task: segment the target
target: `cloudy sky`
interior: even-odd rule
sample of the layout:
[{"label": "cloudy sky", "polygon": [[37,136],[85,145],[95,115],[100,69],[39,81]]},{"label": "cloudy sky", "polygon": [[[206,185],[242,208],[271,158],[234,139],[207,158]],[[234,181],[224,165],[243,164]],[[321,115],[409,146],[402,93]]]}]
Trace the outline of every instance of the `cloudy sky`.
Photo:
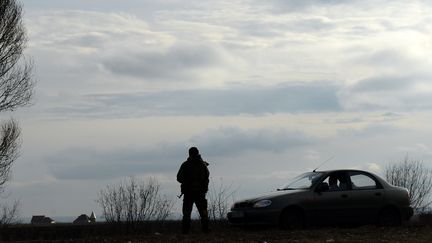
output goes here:
[{"label": "cloudy sky", "polygon": [[22,0],[29,40],[26,55],[34,60],[37,83],[34,105],[11,114],[20,121],[23,132],[22,155],[13,166],[13,179],[8,187],[9,200],[20,199],[22,216],[41,214],[52,216],[76,215],[100,211],[96,202],[98,191],[131,175],[140,178],[156,177],[167,194],[174,198],[179,188],[175,175],[181,162],[186,159],[188,146],[196,145],[210,165],[211,176],[216,183],[232,184],[237,190],[236,197],[240,198],[272,190],[297,174],[311,170],[330,157],[336,156],[321,169],[358,168],[381,173],[387,164],[409,156],[429,163],[432,159],[432,57],[432,5],[427,1],[396,1],[242,0],[201,1],[160,0],[81,0],[69,1],[47,0]]}]

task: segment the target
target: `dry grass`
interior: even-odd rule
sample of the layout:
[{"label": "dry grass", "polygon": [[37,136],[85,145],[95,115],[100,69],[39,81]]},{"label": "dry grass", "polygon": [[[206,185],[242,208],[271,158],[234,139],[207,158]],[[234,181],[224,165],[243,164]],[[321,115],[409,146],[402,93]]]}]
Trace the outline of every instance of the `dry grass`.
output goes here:
[{"label": "dry grass", "polygon": [[89,237],[82,239],[50,241],[27,241],[30,242],[78,242],[87,243],[91,242],[122,243],[153,242],[159,242],[163,243],[174,242],[178,243],[183,242],[203,242],[208,243],[213,242],[217,243],[228,242],[265,242],[269,243],[278,242],[405,242],[432,242],[432,226],[414,226],[388,227],[366,226],[346,228],[347,227],[335,227],[313,228],[302,230],[288,231],[284,231],[272,228],[264,229],[255,228],[255,229],[238,228],[225,225],[214,226],[211,233],[205,234],[200,232],[196,224],[191,233],[187,235],[182,235],[178,231],[158,233],[160,232],[147,233],[125,236],[112,236],[108,237],[100,236]]}]

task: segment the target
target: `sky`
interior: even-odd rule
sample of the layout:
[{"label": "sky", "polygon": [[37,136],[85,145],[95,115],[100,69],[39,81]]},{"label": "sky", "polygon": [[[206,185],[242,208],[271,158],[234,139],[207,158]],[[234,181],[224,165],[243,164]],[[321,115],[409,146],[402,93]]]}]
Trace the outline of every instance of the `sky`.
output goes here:
[{"label": "sky", "polygon": [[218,1],[142,0],[21,0],[24,7],[24,22],[29,37],[25,55],[35,63],[34,75],[37,83],[33,105],[2,116],[4,120],[11,116],[19,120],[22,130],[21,157],[14,163],[12,179],[7,187],[8,201],[20,200],[22,217],[40,214],[51,216],[70,216],[102,212],[96,201],[99,191],[131,176],[144,180],[152,176],[158,180],[164,193],[173,198],[177,212],[181,201],[175,197],[180,191],[175,178],[178,168],[187,157],[189,146],[197,146],[208,165],[214,185],[231,185],[235,190],[235,200],[273,190],[298,174],[312,170],[331,156],[335,156],[319,169],[351,168],[364,169],[382,175],[387,165],[403,160],[407,156],[430,164],[432,160],[432,19],[432,4],[427,1],[390,1],[350,0],[346,1],[292,0],[222,0]]}]

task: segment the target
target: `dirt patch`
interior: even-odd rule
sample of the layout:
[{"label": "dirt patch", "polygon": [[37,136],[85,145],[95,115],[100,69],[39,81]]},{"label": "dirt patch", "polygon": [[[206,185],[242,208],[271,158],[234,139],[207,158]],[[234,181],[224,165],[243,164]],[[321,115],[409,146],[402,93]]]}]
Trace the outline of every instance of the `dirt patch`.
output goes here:
[{"label": "dirt patch", "polygon": [[247,229],[249,228],[239,228],[227,225],[217,225],[213,227],[212,232],[206,234],[199,232],[199,225],[195,225],[192,231],[189,235],[184,235],[179,232],[179,228],[163,232],[153,232],[141,233],[137,232],[133,235],[126,235],[104,236],[103,234],[77,239],[46,240],[28,241],[19,241],[22,242],[81,242],[85,243],[94,242],[104,242],[109,243],[113,242],[126,243],[149,242],[160,242],[164,243],[173,242],[179,243],[184,242],[203,242],[208,243],[213,242],[217,243],[234,242],[249,242],[260,243],[287,242],[405,242],[432,242],[432,226],[412,226],[390,227],[365,226],[355,227],[335,227],[311,228],[303,230],[285,231],[272,228],[263,229],[259,228]]}]

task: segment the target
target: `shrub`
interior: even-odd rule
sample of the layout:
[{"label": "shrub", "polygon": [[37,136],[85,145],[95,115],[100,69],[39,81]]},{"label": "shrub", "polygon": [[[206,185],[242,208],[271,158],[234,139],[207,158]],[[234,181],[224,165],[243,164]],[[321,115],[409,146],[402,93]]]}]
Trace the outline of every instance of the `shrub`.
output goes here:
[{"label": "shrub", "polygon": [[387,181],[391,184],[397,186],[403,187],[408,189],[409,193],[411,206],[418,212],[426,210],[431,203],[430,195],[432,191],[432,170],[424,165],[423,161],[409,159],[407,156],[403,161],[397,163],[393,163],[388,165],[385,171],[385,176]]},{"label": "shrub", "polygon": [[233,196],[235,192],[232,187],[232,184],[228,185],[224,185],[223,181],[224,180],[220,179],[220,183],[216,185],[212,178],[208,194],[208,199],[209,203],[208,204],[209,218],[212,220],[217,220],[221,221],[225,220],[228,212],[230,208],[230,205],[233,201]]},{"label": "shrub", "polygon": [[166,219],[171,214],[171,210],[173,206],[173,202],[166,196],[160,194],[160,185],[155,178],[151,178],[146,181],[141,181],[131,177],[128,179],[123,181],[116,185],[107,186],[105,189],[101,190],[97,201],[102,209],[102,213],[108,223],[119,223],[123,222],[134,225],[135,224],[146,221],[161,221]]}]

